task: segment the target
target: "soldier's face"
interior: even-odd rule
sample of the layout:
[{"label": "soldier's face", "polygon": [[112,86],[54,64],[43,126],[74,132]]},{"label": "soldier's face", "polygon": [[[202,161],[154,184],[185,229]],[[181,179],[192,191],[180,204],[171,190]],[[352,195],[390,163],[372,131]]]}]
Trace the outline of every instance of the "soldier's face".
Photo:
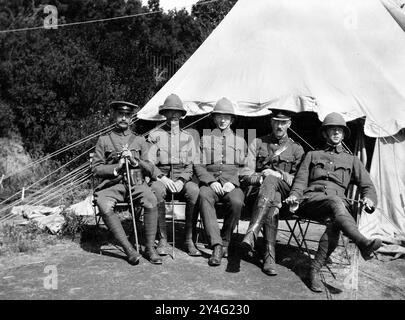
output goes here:
[{"label": "soldier's face", "polygon": [[128,112],[118,111],[116,111],[115,114],[115,118],[117,126],[123,130],[126,130],[129,126],[132,114]]},{"label": "soldier's face", "polygon": [[229,114],[214,114],[213,116],[213,120],[217,127],[222,130],[229,128],[233,121],[233,116]]},{"label": "soldier's face", "polygon": [[183,114],[181,111],[175,110],[166,110],[165,112],[164,110],[163,116],[165,116],[167,120],[167,122],[178,121],[179,121]]},{"label": "soldier's face", "polygon": [[333,127],[329,127],[324,131],[324,135],[328,143],[335,145],[340,144],[344,137],[344,130],[342,127],[336,126],[331,126]]},{"label": "soldier's face", "polygon": [[277,138],[281,138],[285,136],[287,133],[287,131],[291,124],[291,121],[289,120],[285,121],[287,120],[280,121],[282,120],[276,120],[272,119],[271,121],[271,125],[273,132],[273,133]]}]

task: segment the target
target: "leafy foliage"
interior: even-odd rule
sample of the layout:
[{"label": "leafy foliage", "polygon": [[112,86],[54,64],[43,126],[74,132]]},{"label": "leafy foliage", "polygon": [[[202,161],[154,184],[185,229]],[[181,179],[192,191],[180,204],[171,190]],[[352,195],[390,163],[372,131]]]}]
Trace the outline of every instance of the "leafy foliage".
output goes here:
[{"label": "leafy foliage", "polygon": [[[8,136],[12,132],[20,132],[25,148],[35,158],[48,154],[103,128],[110,124],[108,104],[111,100],[125,100],[143,106],[171,76],[164,67],[151,64],[151,57],[158,57],[179,67],[184,63],[232,7],[236,0],[227,0],[196,6],[190,15],[186,10],[160,12],[159,0],[150,0],[147,7],[137,0],[0,0],[0,30],[42,26],[45,17],[44,6],[50,4],[58,8],[58,24],[149,13],[144,15],[102,22],[62,27],[51,30],[41,29],[0,34],[0,137]],[[65,161],[81,153],[95,143],[94,140],[59,156],[58,161]]]}]

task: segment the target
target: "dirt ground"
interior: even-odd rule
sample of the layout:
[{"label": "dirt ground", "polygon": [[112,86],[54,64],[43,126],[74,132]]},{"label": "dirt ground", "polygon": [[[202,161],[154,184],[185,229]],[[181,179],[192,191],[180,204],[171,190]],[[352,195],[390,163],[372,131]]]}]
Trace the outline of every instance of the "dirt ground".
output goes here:
[{"label": "dirt ground", "polygon": [[[239,233],[235,233],[233,245],[230,249],[230,256],[218,267],[209,267],[207,263],[211,250],[201,242],[198,247],[205,253],[202,257],[190,257],[181,249],[181,237],[185,226],[180,221],[176,225],[176,246],[174,259],[169,256],[164,257],[163,265],[153,265],[143,258],[138,266],[130,266],[124,259],[124,254],[113,245],[107,243],[108,233],[92,226],[84,233],[79,243],[68,241],[44,248],[35,253],[4,257],[0,257],[0,299],[6,300],[23,299],[109,299],[168,300],[174,299],[189,300],[279,300],[306,300],[310,299],[321,300],[373,299],[392,300],[403,300],[405,296],[405,264],[403,259],[389,261],[391,257],[378,255],[379,260],[375,259],[365,262],[359,257],[358,290],[353,290],[351,283],[354,265],[349,263],[343,246],[339,247],[332,257],[332,262],[322,272],[325,282],[325,292],[320,294],[313,293],[308,289],[305,279],[309,257],[297,249],[295,243],[287,244],[289,233],[280,231],[278,237],[277,253],[278,277],[269,277],[261,271],[259,258],[248,260],[240,257],[237,244],[242,238],[248,223],[243,220],[239,226]],[[319,239],[323,226],[312,225],[309,230],[308,238]],[[317,243],[313,241],[308,241],[310,252],[314,253]],[[348,255],[352,256],[354,250],[352,244],[348,244]],[[280,223],[280,229],[286,229],[285,223]]]}]

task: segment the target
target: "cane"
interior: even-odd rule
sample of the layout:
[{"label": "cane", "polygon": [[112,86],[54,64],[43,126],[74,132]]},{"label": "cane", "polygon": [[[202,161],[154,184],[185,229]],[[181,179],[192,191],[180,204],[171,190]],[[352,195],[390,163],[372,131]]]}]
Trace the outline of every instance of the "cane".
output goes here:
[{"label": "cane", "polygon": [[136,249],[138,252],[139,254],[139,249],[138,240],[136,223],[135,218],[135,214],[133,205],[132,192],[130,177],[129,165],[128,160],[129,159],[125,158],[126,171],[127,175],[128,186],[129,190],[130,202],[131,211],[133,223],[135,237]]},{"label": "cane", "polygon": [[[172,255],[173,261],[175,258],[174,248],[175,246],[175,222],[174,205],[174,194],[175,193],[171,192],[171,198],[172,216],[172,234],[173,240],[172,251]],[[171,164],[171,179],[173,182],[173,164]]]}]

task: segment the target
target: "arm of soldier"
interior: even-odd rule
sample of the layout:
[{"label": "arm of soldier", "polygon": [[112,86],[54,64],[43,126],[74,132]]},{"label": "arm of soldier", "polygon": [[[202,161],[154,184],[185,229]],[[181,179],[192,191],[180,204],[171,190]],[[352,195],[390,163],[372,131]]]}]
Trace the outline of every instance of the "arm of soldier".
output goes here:
[{"label": "arm of soldier", "polygon": [[286,181],[286,183],[290,186],[292,186],[297,170],[304,158],[305,154],[304,150],[303,149],[300,145],[296,145],[292,146],[295,148],[293,155],[295,159],[290,172],[286,172],[279,170],[282,175],[282,180]]},{"label": "arm of soldier", "polygon": [[294,196],[297,198],[301,198],[304,190],[308,185],[310,170],[310,166],[312,159],[312,152],[309,152],[301,163],[299,167],[298,171],[295,176],[295,179],[290,192],[290,196]]},{"label": "arm of soldier", "polygon": [[208,172],[206,168],[208,154],[207,156],[203,151],[203,147],[204,143],[203,144],[204,135],[201,141],[199,151],[200,160],[198,164],[196,163],[195,162],[194,167],[195,173],[200,182],[206,185],[210,185],[211,183],[216,182],[216,180],[212,174]]},{"label": "arm of soldier", "polygon": [[150,161],[149,157],[150,155],[150,150],[152,146],[142,137],[142,139],[140,143],[140,159],[136,159],[138,162],[140,167],[144,170],[146,175],[152,177],[152,179],[155,174],[159,175],[159,171],[160,171],[155,165],[153,161]]},{"label": "arm of soldier", "polygon": [[105,150],[104,145],[105,147],[104,137],[100,137],[97,142],[95,149],[95,153],[93,158],[92,167],[92,171],[96,177],[105,178],[105,179],[112,178],[116,178],[119,168],[118,163],[108,164],[106,162],[105,154]]},{"label": "arm of soldier", "polygon": [[354,156],[353,167],[353,177],[354,183],[360,187],[360,193],[363,200],[367,199],[371,201],[366,201],[366,205],[370,207],[377,205],[377,196],[375,187],[373,183],[369,174],[357,156]]},{"label": "arm of soldier", "polygon": [[182,152],[186,153],[181,156],[183,162],[187,164],[185,168],[182,171],[179,176],[179,178],[182,178],[184,183],[191,180],[193,175],[193,164],[195,161],[196,153],[195,148],[196,150],[195,143],[193,139],[193,138],[190,134],[187,141],[187,144],[182,148]]},{"label": "arm of soldier", "polygon": [[249,185],[260,185],[264,179],[260,173],[256,173],[256,152],[259,141],[255,138],[249,145],[247,149],[247,155],[246,155],[243,168],[241,168],[239,173],[240,179],[242,185],[246,184]]}]

